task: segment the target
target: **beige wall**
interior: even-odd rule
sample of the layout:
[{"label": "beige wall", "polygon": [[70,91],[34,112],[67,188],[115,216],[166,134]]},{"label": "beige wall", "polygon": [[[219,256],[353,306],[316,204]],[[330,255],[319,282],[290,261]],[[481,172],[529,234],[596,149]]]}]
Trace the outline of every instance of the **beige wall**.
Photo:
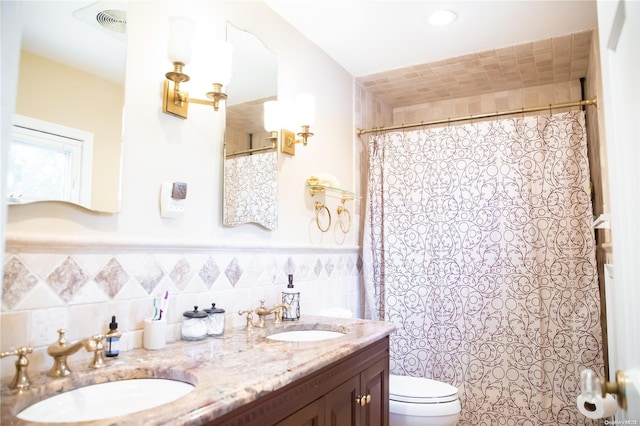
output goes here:
[{"label": "beige wall", "polygon": [[92,192],[92,209],[103,211],[119,211],[120,158],[121,154],[122,112],[124,101],[124,88],[118,84],[23,50],[20,57],[20,70],[16,103],[16,113],[93,133],[94,137]]}]

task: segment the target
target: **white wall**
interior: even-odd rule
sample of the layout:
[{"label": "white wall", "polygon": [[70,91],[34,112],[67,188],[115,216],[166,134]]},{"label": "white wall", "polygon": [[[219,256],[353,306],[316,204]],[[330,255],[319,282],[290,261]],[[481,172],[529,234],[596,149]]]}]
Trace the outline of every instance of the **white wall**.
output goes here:
[{"label": "white wall", "polygon": [[[354,157],[354,138],[351,76],[262,3],[245,1],[226,2],[182,1],[174,0],[165,2],[135,1],[130,2],[128,41],[122,183],[122,211],[118,214],[100,214],[70,205],[50,202],[10,207],[8,211],[6,243],[2,302],[0,314],[0,351],[25,345],[35,347],[29,363],[32,372],[47,370],[51,363],[45,348],[55,340],[57,328],[69,329],[68,337],[72,340],[105,331],[109,317],[116,313],[123,335],[121,351],[141,347],[142,322],[149,314],[151,296],[170,291],[170,340],[178,339],[182,313],[197,304],[203,307],[214,301],[227,310],[229,326],[242,321],[236,311],[255,307],[262,298],[270,305],[278,301],[288,273],[294,273],[302,293],[303,314],[318,312],[325,307],[342,307],[360,313],[361,276],[357,242],[359,226],[353,225],[346,238],[339,232],[320,233],[315,225],[313,204],[319,197],[311,198],[303,186],[311,173],[334,173],[346,189],[354,190],[354,171],[358,169],[359,159]],[[314,134],[306,147],[298,146],[296,157],[279,156],[279,228],[271,233],[254,224],[231,228],[221,226],[222,171],[221,167],[223,115],[203,106],[191,105],[187,121],[161,113],[163,75],[172,68],[166,56],[169,16],[188,12],[198,20],[200,37],[224,37],[226,21],[256,34],[279,58],[279,98],[292,99],[299,91],[316,93],[316,121],[311,130]],[[5,44],[5,39],[16,40],[16,31],[4,25],[4,13],[7,2],[3,1],[2,66],[3,137],[11,125],[3,107],[15,104],[15,90],[4,90],[16,86],[17,72],[4,57],[18,59],[19,43]],[[185,215],[175,220],[159,218],[159,192],[162,181],[184,181],[189,183]],[[0,362],[2,375],[12,375],[14,359],[6,358]],[[205,46],[194,48],[193,58],[211,53]],[[339,200],[326,197],[326,201],[334,213]],[[6,152],[8,138],[2,137],[2,153]],[[4,189],[0,204],[6,209]],[[151,276],[154,285],[145,285]]]},{"label": "white wall", "polygon": [[[319,49],[303,37],[261,2],[134,2],[130,3],[129,14],[123,167],[122,212],[116,215],[95,214],[72,206],[51,203],[10,207],[7,229],[10,233],[75,236],[102,235],[130,239],[139,237],[174,238],[221,243],[247,243],[253,241],[270,245],[336,245],[334,235],[315,233],[313,201],[304,189],[305,179],[313,173],[324,172],[335,174],[347,189],[353,189],[353,158],[352,77]],[[172,68],[166,56],[168,19],[174,13],[189,14],[197,19],[197,35],[202,41],[210,37],[224,38],[226,20],[239,27],[253,32],[279,56],[279,98],[292,99],[299,91],[316,93],[316,122],[312,129],[315,134],[306,147],[298,146],[295,158],[281,154],[279,184],[279,228],[271,233],[253,224],[230,229],[221,225],[222,172],[221,167],[221,132],[223,115],[203,106],[191,105],[187,121],[161,113],[161,94],[164,74]],[[178,180],[188,182],[187,210],[182,218],[172,220],[159,218],[158,195],[161,182]],[[194,44],[193,63],[200,56],[212,54],[206,45],[200,48]],[[343,244],[353,244],[357,239],[351,234]]]}]

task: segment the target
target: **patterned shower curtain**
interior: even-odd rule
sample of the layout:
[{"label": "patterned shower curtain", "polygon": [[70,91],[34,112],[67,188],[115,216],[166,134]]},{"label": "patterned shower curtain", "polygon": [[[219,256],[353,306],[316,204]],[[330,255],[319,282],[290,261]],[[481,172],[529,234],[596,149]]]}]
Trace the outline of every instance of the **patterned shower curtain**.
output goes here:
[{"label": "patterned shower curtain", "polygon": [[427,377],[458,386],[463,408],[459,425],[568,425],[595,424],[580,414],[576,408],[580,370],[589,368],[603,375],[599,296],[595,257],[584,114],[580,111],[545,116],[525,117],[424,130],[389,133],[370,137],[370,171],[363,251],[367,314],[370,318],[390,321],[398,328],[391,338],[391,374]]}]

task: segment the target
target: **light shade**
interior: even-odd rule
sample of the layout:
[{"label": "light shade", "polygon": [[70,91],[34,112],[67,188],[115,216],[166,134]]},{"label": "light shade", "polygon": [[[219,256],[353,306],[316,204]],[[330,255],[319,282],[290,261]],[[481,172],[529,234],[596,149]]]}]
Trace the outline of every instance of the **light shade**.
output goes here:
[{"label": "light shade", "polygon": [[264,126],[265,130],[270,132],[279,130],[281,126],[280,119],[280,112],[279,108],[278,101],[272,100],[264,103]]},{"label": "light shade", "polygon": [[296,101],[296,110],[298,125],[303,125],[310,126],[314,124],[315,116],[315,95],[306,93],[297,95]]},{"label": "light shade", "polygon": [[169,32],[168,55],[169,60],[173,63],[178,62],[185,64],[185,65],[189,63],[191,59],[192,49],[192,42],[195,29],[195,22],[189,18],[181,16],[175,16],[170,18],[169,23]]},{"label": "light shade", "polygon": [[213,58],[211,73],[211,83],[217,83],[223,85],[223,86],[228,84],[231,78],[232,59],[233,51],[233,46],[228,42],[220,40],[214,40],[211,44],[211,54]]},{"label": "light shade", "polygon": [[430,15],[427,19],[428,23],[433,26],[442,26],[447,25],[453,22],[457,19],[457,15],[453,12],[448,10],[439,10]]}]

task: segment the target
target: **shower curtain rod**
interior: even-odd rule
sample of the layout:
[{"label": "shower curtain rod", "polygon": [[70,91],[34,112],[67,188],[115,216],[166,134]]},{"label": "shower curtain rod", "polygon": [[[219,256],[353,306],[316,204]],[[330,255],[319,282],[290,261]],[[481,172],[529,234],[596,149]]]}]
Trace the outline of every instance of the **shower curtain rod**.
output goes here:
[{"label": "shower curtain rod", "polygon": [[243,154],[258,152],[266,151],[271,150],[276,148],[276,144],[274,141],[271,146],[250,149],[239,151],[238,151],[228,154],[225,155],[225,159],[230,158]]},{"label": "shower curtain rod", "polygon": [[597,105],[597,98],[593,98],[591,99],[566,103],[551,104],[544,106],[525,108],[514,110],[500,112],[471,115],[463,117],[450,118],[432,121],[401,125],[381,127],[365,130],[361,129],[357,129],[357,136],[359,137],[365,134],[412,128],[438,124],[447,124],[455,122],[494,117],[540,111],[573,107],[582,106]]}]

